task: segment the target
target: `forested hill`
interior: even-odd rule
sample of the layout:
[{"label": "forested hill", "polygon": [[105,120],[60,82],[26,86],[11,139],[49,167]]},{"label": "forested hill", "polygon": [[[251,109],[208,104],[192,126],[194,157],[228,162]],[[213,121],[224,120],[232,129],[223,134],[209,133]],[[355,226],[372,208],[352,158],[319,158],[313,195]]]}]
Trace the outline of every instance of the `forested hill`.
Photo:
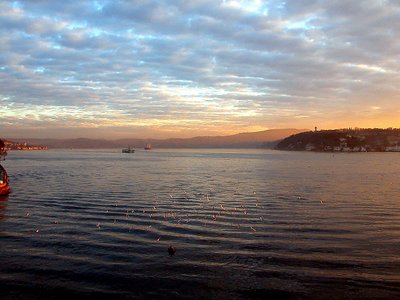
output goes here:
[{"label": "forested hill", "polygon": [[276,147],[276,149],[281,150],[306,151],[325,151],[358,152],[364,152],[369,151],[373,152],[396,151],[400,151],[400,129],[388,128],[390,129],[341,129],[333,130],[311,131],[301,133],[292,135],[282,140]]}]

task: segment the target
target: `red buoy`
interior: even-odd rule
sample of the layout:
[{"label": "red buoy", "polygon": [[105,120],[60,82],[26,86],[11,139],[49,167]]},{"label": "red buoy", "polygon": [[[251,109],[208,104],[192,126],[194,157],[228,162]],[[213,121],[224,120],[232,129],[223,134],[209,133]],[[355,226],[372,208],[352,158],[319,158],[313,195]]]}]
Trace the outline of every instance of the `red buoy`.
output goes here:
[{"label": "red buoy", "polygon": [[[0,165],[0,196],[3,196],[9,194],[10,190],[7,173],[5,169]],[[0,139],[0,161],[3,160],[5,160],[5,155],[6,157],[7,153],[5,150],[5,146],[4,142]]]},{"label": "red buoy", "polygon": [[0,165],[0,196],[2,196],[6,195],[10,193],[10,188],[9,186],[7,173],[5,169]]}]

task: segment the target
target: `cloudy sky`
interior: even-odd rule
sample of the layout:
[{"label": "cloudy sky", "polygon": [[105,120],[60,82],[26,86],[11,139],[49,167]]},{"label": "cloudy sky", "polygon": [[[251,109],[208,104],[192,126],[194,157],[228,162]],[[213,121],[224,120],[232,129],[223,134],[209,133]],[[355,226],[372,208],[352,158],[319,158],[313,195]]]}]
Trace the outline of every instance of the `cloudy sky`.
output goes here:
[{"label": "cloudy sky", "polygon": [[78,1],[22,0],[20,1],[0,1],[0,136],[15,137],[102,137],[110,138],[133,137],[181,137],[226,134],[275,128],[291,128],[400,127],[400,0],[285,0],[133,0],[129,1],[83,0]]}]

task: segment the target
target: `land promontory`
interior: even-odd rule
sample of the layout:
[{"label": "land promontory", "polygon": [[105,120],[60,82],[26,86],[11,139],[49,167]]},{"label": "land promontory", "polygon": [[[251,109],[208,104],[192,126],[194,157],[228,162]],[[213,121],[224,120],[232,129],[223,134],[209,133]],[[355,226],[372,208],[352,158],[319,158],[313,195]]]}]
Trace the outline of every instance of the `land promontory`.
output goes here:
[{"label": "land promontory", "polygon": [[354,129],[350,128],[348,129],[324,130],[304,132],[292,135],[279,142],[275,148],[279,150],[300,151],[315,151],[338,152],[400,152],[400,129],[389,128],[387,129],[372,128],[364,129]]},{"label": "land promontory", "polygon": [[30,144],[26,142],[22,141],[18,142],[7,140],[5,140],[3,141],[4,145],[4,150],[8,151],[11,150],[48,150],[48,147],[46,146],[36,145]]}]

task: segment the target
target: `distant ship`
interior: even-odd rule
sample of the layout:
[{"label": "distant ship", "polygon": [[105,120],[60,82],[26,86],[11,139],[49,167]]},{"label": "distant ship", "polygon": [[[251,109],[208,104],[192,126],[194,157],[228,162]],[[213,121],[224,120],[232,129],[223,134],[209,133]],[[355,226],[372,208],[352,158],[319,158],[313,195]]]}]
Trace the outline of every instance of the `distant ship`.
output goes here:
[{"label": "distant ship", "polygon": [[135,149],[129,147],[127,148],[122,149],[122,153],[135,153]]},{"label": "distant ship", "polygon": [[152,150],[152,145],[150,144],[145,144],[147,145],[143,148],[146,150]]}]

